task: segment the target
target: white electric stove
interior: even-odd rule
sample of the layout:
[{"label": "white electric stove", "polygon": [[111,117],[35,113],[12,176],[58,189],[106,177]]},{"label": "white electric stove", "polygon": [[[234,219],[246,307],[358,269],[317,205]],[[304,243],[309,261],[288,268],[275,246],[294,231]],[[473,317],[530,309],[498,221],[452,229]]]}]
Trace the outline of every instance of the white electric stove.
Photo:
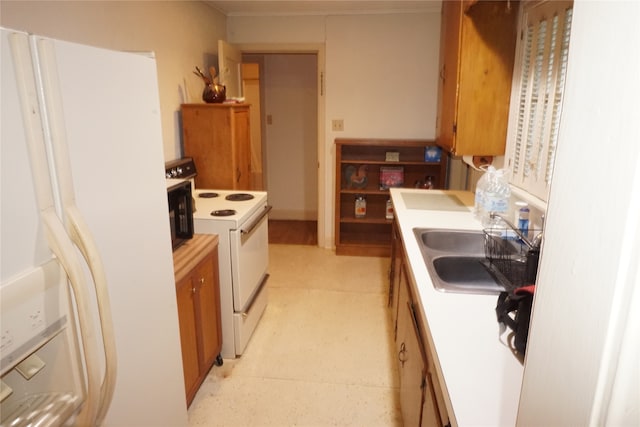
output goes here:
[{"label": "white electric stove", "polygon": [[[268,204],[267,192],[258,191],[245,191],[206,189],[193,189],[194,207],[194,233],[199,234],[217,234],[219,238],[219,269],[222,329],[223,340],[221,354],[223,358],[234,358],[242,354],[267,305],[268,255],[268,214],[271,208]],[[174,165],[172,170],[195,170],[192,161],[184,167],[178,167]],[[180,173],[172,174],[173,178],[181,178]],[[180,161],[190,161],[185,158]]]}]

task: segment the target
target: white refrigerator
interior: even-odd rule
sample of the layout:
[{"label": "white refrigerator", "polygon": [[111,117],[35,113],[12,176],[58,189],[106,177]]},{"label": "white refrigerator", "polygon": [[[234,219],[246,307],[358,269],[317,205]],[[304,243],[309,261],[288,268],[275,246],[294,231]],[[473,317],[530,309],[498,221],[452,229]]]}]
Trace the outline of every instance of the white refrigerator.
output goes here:
[{"label": "white refrigerator", "polygon": [[155,59],[150,55],[111,51],[2,29],[1,61],[0,246],[0,323],[1,425],[41,425],[186,426],[187,417],[174,280]]}]

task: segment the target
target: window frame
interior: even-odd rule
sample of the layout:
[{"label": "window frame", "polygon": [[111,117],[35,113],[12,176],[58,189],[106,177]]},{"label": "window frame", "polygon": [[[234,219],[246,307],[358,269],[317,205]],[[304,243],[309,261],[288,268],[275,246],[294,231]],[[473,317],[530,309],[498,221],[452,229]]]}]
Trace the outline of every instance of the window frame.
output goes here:
[{"label": "window frame", "polygon": [[[546,203],[548,197],[555,159],[568,61],[569,40],[573,10],[573,1],[555,1],[546,0],[523,2],[520,7],[516,49],[507,135],[507,144],[505,156],[506,166],[511,172],[510,184]],[[544,44],[535,43],[543,36]],[[553,40],[556,44],[551,48]]]}]

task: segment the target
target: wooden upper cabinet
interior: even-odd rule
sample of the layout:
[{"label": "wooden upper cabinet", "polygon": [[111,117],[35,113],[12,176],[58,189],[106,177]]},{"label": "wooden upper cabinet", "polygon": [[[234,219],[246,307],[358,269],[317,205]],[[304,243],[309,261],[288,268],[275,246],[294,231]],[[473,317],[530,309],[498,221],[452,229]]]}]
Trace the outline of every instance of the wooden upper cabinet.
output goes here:
[{"label": "wooden upper cabinet", "polygon": [[518,2],[490,1],[442,1],[441,43],[440,48],[440,70],[438,94],[437,143],[453,155],[504,155],[505,148],[517,32]]},{"label": "wooden upper cabinet", "polygon": [[251,163],[250,105],[246,104],[183,104],[181,107],[182,117],[184,156],[193,157],[198,175],[195,179],[196,188],[217,189],[252,190]]}]

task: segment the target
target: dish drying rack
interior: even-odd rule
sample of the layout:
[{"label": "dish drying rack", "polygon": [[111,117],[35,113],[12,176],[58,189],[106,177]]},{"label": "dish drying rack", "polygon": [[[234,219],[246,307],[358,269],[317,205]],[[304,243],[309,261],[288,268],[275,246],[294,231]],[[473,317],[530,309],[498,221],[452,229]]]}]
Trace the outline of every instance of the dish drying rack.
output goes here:
[{"label": "dish drying rack", "polygon": [[[490,273],[508,292],[520,287],[535,284],[540,251],[540,247],[537,239],[532,242],[529,238],[521,233],[508,221],[501,217],[492,228],[484,228],[484,237],[485,259],[483,263]],[[537,236],[542,230],[529,230],[529,235]]]}]

